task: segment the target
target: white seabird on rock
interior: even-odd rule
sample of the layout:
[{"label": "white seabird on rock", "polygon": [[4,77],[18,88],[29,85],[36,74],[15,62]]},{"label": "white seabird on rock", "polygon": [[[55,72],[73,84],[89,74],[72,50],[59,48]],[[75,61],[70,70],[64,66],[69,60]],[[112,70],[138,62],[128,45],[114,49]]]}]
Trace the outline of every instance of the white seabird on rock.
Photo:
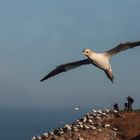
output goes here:
[{"label": "white seabird on rock", "polygon": [[102,53],[97,53],[93,51],[90,49],[85,49],[83,50],[83,54],[88,58],[83,60],[82,60],[69,63],[63,64],[58,66],[43,78],[39,81],[42,81],[47,80],[47,79],[60,73],[68,71],[75,68],[79,67],[83,65],[92,64],[97,67],[104,71],[107,76],[111,81],[113,83],[114,78],[110,62],[108,61],[112,58],[111,57],[117,54],[122,51],[124,51],[128,49],[133,48],[137,46],[140,46],[140,41],[135,41],[137,42],[128,42],[117,45],[115,48],[109,50]]},{"label": "white seabird on rock", "polygon": [[33,140],[35,140],[37,138],[33,136],[32,139]]},{"label": "white seabird on rock", "polygon": [[105,128],[108,127],[110,127],[110,124],[105,124]]},{"label": "white seabird on rock", "polygon": [[100,110],[96,111],[100,114],[102,114],[102,110]]},{"label": "white seabird on rock", "polygon": [[110,112],[110,110],[105,108],[105,112],[108,113]]},{"label": "white seabird on rock", "polygon": [[94,109],[92,111],[95,113],[98,111]]},{"label": "white seabird on rock", "polygon": [[41,137],[39,136],[36,138],[39,140],[41,140]]},{"label": "white seabird on rock", "polygon": [[48,133],[44,133],[43,136],[48,137]]}]

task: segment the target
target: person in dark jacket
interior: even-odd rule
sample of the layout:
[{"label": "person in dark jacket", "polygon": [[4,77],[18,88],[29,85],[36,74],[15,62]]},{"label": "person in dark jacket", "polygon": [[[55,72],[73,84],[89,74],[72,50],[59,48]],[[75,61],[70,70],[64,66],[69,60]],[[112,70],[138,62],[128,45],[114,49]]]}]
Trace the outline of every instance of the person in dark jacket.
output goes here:
[{"label": "person in dark jacket", "polygon": [[117,103],[115,103],[114,106],[113,104],[114,110],[119,111],[119,108]]},{"label": "person in dark jacket", "polygon": [[132,111],[132,104],[134,103],[134,99],[132,97],[128,96],[127,98],[128,104],[128,111]]}]

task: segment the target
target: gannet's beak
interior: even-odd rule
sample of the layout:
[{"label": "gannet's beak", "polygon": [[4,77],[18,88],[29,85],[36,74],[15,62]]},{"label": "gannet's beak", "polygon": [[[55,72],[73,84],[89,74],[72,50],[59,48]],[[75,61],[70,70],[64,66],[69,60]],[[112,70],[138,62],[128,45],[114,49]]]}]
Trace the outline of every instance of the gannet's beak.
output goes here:
[{"label": "gannet's beak", "polygon": [[85,52],[85,48],[82,52],[84,53]]}]

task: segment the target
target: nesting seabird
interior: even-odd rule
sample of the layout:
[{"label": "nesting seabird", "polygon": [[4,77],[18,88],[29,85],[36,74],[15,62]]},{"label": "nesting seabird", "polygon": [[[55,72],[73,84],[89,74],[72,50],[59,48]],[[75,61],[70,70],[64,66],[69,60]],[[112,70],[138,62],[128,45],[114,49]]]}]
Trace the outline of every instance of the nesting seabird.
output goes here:
[{"label": "nesting seabird", "polygon": [[83,54],[88,58],[83,60],[82,60],[69,63],[63,64],[58,66],[49,73],[43,78],[39,81],[43,81],[46,80],[51,77],[56,75],[62,72],[65,72],[75,68],[79,67],[83,65],[92,64],[100,69],[104,71],[107,76],[111,81],[113,83],[114,78],[110,62],[111,57],[119,53],[120,52],[125,51],[125,50],[139,46],[140,46],[140,41],[135,41],[137,42],[130,42],[122,43],[118,45],[114,48],[109,50],[102,53],[97,53],[93,51],[90,49],[85,49],[83,50]]}]

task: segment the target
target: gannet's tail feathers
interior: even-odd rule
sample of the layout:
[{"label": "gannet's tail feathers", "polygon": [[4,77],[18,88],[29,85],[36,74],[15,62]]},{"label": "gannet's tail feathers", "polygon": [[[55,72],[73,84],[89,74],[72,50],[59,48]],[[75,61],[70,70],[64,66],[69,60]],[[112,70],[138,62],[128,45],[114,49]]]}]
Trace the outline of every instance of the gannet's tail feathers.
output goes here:
[{"label": "gannet's tail feathers", "polygon": [[48,79],[49,78],[63,72],[65,72],[78,67],[82,66],[83,65],[90,64],[92,63],[88,60],[90,59],[85,59],[83,60],[77,61],[69,63],[63,64],[58,66],[43,78],[40,80],[41,82]]},{"label": "gannet's tail feathers", "polygon": [[113,56],[117,54],[122,51],[126,51],[125,50],[139,46],[140,46],[140,41],[131,42],[129,41],[125,43],[122,43],[118,45],[114,48],[109,50],[104,53],[108,58],[109,59]]},{"label": "gannet's tail feathers", "polygon": [[113,81],[114,79],[113,73],[107,70],[104,71],[108,78],[109,79],[110,79],[113,84],[115,82]]}]

